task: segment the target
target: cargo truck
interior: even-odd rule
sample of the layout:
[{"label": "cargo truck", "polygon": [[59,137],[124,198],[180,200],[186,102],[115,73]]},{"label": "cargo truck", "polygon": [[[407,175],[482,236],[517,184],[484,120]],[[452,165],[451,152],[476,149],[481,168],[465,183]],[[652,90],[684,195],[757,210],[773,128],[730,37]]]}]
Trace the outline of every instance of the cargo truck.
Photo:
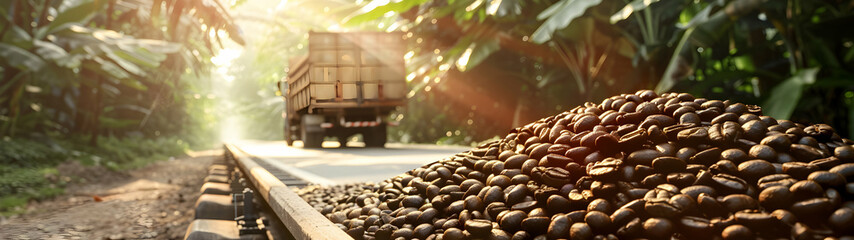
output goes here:
[{"label": "cargo truck", "polygon": [[287,75],[279,84],[285,104],[284,121],[284,136],[288,145],[292,145],[294,140],[302,140],[305,148],[319,148],[325,137],[337,137],[343,148],[348,138],[356,134],[361,134],[367,147],[383,147],[387,138],[387,117],[396,107],[404,105],[407,92],[404,63],[404,46],[403,35],[399,32],[309,32],[308,37],[308,53],[304,56],[291,59],[287,71]]}]

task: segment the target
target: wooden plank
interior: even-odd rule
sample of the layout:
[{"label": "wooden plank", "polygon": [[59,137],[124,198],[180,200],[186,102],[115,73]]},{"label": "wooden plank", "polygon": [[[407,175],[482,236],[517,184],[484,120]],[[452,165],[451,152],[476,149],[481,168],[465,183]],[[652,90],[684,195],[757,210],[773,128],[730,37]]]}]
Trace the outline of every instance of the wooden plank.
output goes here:
[{"label": "wooden plank", "polygon": [[286,227],[296,239],[301,239],[308,240],[312,239],[325,240],[352,239],[352,238],[317,211],[268,171],[260,166],[247,154],[232,144],[225,144],[227,150],[233,154],[235,160],[247,179],[255,186],[258,194],[263,197]]}]

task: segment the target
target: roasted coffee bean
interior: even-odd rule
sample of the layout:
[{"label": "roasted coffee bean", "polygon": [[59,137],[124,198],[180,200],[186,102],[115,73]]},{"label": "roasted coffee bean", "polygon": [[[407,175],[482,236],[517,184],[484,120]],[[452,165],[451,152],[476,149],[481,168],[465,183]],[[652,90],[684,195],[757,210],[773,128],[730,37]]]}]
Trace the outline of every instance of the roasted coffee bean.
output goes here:
[{"label": "roasted coffee bean", "polygon": [[760,159],[768,161],[772,161],[777,159],[777,155],[776,151],[772,147],[765,145],[755,145],[750,148],[750,149],[748,153],[750,157],[756,159]]},{"label": "roasted coffee bean", "polygon": [[633,165],[644,165],[651,166],[654,159],[662,156],[661,152],[651,149],[645,149],[643,150],[635,151],[628,155],[626,162]]},{"label": "roasted coffee bean", "polygon": [[853,225],[854,227],[854,209],[848,208],[840,208],[834,211],[827,221],[829,226],[834,229],[837,233],[844,234],[851,234],[854,230]]},{"label": "roasted coffee bean", "polygon": [[689,164],[699,164],[709,166],[713,164],[719,160],[722,152],[719,148],[714,147],[699,152],[690,159]]},{"label": "roasted coffee bean", "polygon": [[736,212],[747,209],[756,209],[758,206],[756,200],[749,196],[744,194],[734,194],[726,196],[722,200],[722,205],[726,207],[730,212]]},{"label": "roasted coffee bean", "polygon": [[729,160],[735,163],[741,163],[745,161],[749,160],[749,155],[740,149],[736,148],[731,148],[733,149],[728,149],[721,152],[720,155],[720,159],[725,160]]},{"label": "roasted coffee bean", "polygon": [[784,186],[774,186],[763,189],[759,196],[759,202],[765,209],[769,210],[773,210],[787,208],[792,202],[793,197],[794,199],[794,194],[790,191],[788,187]]},{"label": "roasted coffee bean", "polygon": [[680,159],[675,157],[666,156],[662,157],[659,157],[653,160],[652,166],[655,171],[659,173],[667,173],[680,172],[685,170],[687,163]]},{"label": "roasted coffee bean", "polygon": [[689,216],[685,216],[678,221],[679,228],[682,230],[681,233],[687,236],[703,238],[709,238],[709,234],[713,234],[713,229],[708,219],[703,218],[699,217]]},{"label": "roasted coffee bean", "polygon": [[846,179],[842,175],[835,173],[827,171],[817,171],[810,174],[807,179],[815,182],[819,184],[824,188],[832,188],[841,187],[846,183]]},{"label": "roasted coffee bean", "polygon": [[572,224],[569,231],[569,235],[571,240],[588,240],[593,239],[594,234],[590,226],[585,223],[581,222],[577,222],[573,224]]},{"label": "roasted coffee bean", "polygon": [[771,147],[775,150],[780,152],[784,151],[788,151],[790,146],[792,143],[790,139],[787,135],[783,134],[774,134],[769,136],[764,137],[760,142],[760,144],[765,145]]},{"label": "roasted coffee bean", "polygon": [[797,179],[806,179],[810,173],[814,172],[819,170],[818,166],[805,163],[801,162],[790,162],[782,164],[783,173],[787,174]]},{"label": "roasted coffee bean", "polygon": [[615,179],[618,175],[618,171],[623,161],[613,158],[606,158],[606,159],[596,163],[591,166],[587,168],[587,174],[591,176],[595,179],[606,180],[611,180]]},{"label": "roasted coffee bean", "polygon": [[490,238],[495,239],[637,239],[696,238],[700,239],[781,238],[804,239],[838,237],[853,234],[854,184],[854,141],[843,139],[828,125],[802,125],[761,115],[761,108],[732,102],[695,98],[687,94],[667,93],[659,96],[650,90],[608,98],[600,104],[586,103],[569,111],[514,129],[502,139],[479,145],[471,150],[417,168],[382,182],[324,187],[309,186],[298,191],[302,197],[345,232],[357,239],[391,239],[395,238],[442,239]]},{"label": "roasted coffee bean", "polygon": [[824,155],[818,150],[814,147],[808,145],[800,144],[791,144],[789,151],[791,155],[800,161],[805,162],[820,158]]},{"label": "roasted coffee bean", "polygon": [[765,134],[767,130],[765,123],[759,120],[752,120],[747,122],[742,125],[743,136],[747,139],[751,141],[756,142],[762,141],[760,140],[765,137]]},{"label": "roasted coffee bean", "polygon": [[520,229],[522,221],[527,218],[527,214],[525,212],[518,210],[512,210],[507,213],[501,216],[499,220],[499,225],[503,230],[510,231],[516,231]]},{"label": "roasted coffee bean", "polygon": [[717,196],[716,191],[712,188],[708,186],[700,185],[694,185],[681,189],[681,193],[689,196],[694,199],[698,198],[700,194],[705,194],[713,197]]},{"label": "roasted coffee bean", "polygon": [[611,203],[606,200],[602,198],[598,198],[593,200],[588,204],[587,209],[588,212],[597,211],[602,212],[608,214],[612,212],[613,210],[613,206],[612,208]]},{"label": "roasted coffee bean", "polygon": [[[738,176],[742,178],[751,183],[756,182],[760,178],[775,173],[774,166],[770,163],[766,161],[762,160],[751,160],[742,163],[738,165]],[[762,146],[761,144],[756,146]]]},{"label": "roasted coffee bean", "polygon": [[838,158],[844,162],[849,163],[854,162],[854,146],[848,145],[844,146],[841,146],[834,148],[834,156]]},{"label": "roasted coffee bean", "polygon": [[546,232],[550,223],[550,219],[547,217],[533,217],[529,216],[529,217],[523,220],[521,224],[521,228],[525,231],[532,234],[538,235]]},{"label": "roasted coffee bean", "polygon": [[570,230],[570,222],[566,215],[558,214],[553,217],[550,222],[548,228],[547,233],[547,237],[551,239],[558,239],[563,238],[568,235]]},{"label": "roasted coffee bean", "polygon": [[803,180],[793,184],[789,189],[794,195],[796,201],[805,199],[822,197],[824,194],[824,189],[817,182],[810,180]]},{"label": "roasted coffee bean", "polygon": [[754,235],[752,231],[748,228],[742,225],[732,225],[725,228],[720,236],[725,240],[747,240],[754,239]]},{"label": "roasted coffee bean", "polygon": [[846,179],[847,182],[854,182],[854,163],[845,163],[847,164],[842,164],[834,167],[829,170],[830,172],[838,174],[842,176]]},{"label": "roasted coffee bean", "polygon": [[674,231],[674,227],[672,222],[670,220],[661,218],[650,218],[643,222],[643,229],[645,234],[649,237],[655,239],[661,239],[670,238]]},{"label": "roasted coffee bean", "polygon": [[474,220],[465,221],[465,230],[472,234],[472,236],[477,237],[484,238],[489,236],[492,228],[492,224],[489,220],[476,219],[472,219]]},{"label": "roasted coffee bean", "polygon": [[745,181],[737,177],[731,175],[720,173],[722,174],[716,174],[711,177],[714,185],[713,187],[720,193],[729,194],[743,193],[747,191],[748,186]]},{"label": "roasted coffee bean", "polygon": [[682,209],[675,206],[669,202],[669,198],[655,198],[647,200],[643,210],[648,214],[653,217],[657,217],[670,219],[674,219],[682,214]]},{"label": "roasted coffee bean", "polygon": [[832,202],[826,198],[813,198],[794,203],[789,209],[799,220],[817,219],[822,220],[826,219],[834,211]]}]

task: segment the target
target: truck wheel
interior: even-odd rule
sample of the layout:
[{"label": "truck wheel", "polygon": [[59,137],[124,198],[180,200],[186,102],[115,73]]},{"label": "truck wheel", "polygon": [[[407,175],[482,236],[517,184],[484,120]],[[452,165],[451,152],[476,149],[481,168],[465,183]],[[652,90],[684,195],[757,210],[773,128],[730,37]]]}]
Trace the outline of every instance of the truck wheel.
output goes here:
[{"label": "truck wheel", "polygon": [[284,129],[284,137],[287,146],[293,146],[293,142],[294,140],[291,133],[289,121],[287,120],[285,120]]},{"label": "truck wheel", "polygon": [[386,126],[378,126],[368,130],[364,135],[365,145],[368,147],[378,147],[382,148],[387,141]]},{"label": "truck wheel", "polygon": [[303,129],[302,135],[303,147],[306,148],[321,148],[322,146],[323,139],[324,137],[322,132],[308,132],[304,130]]},{"label": "truck wheel", "polygon": [[320,126],[323,122],[323,116],[319,115],[311,114],[306,114],[301,117],[300,131],[301,129],[301,138],[303,142],[303,148],[321,148],[322,143],[325,135],[325,130]]}]

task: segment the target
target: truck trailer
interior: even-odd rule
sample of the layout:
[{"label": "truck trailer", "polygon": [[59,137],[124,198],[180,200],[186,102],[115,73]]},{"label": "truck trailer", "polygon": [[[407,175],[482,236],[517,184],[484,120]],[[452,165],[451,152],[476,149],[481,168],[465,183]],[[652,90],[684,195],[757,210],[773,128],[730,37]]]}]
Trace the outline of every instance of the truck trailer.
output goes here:
[{"label": "truck trailer", "polygon": [[405,48],[402,32],[309,32],[308,37],[308,53],[304,56],[291,58],[286,76],[279,84],[285,104],[284,121],[284,136],[288,145],[293,145],[293,140],[302,140],[305,148],[320,148],[325,137],[336,137],[343,147],[349,137],[355,134],[361,134],[367,147],[383,147],[387,138],[388,115],[397,107],[404,105],[408,89],[405,78],[404,55]]}]

